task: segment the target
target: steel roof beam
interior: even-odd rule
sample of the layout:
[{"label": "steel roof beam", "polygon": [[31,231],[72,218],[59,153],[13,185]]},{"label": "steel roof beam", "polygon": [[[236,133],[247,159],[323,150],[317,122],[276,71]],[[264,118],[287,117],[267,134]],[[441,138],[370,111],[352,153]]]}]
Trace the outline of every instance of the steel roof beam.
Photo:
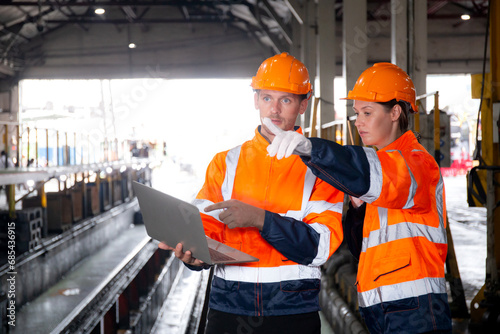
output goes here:
[{"label": "steel roof beam", "polygon": [[175,0],[167,1],[169,0],[157,1],[137,1],[117,2],[116,0],[95,2],[96,1],[84,1],[61,4],[56,0],[48,0],[40,2],[33,1],[0,2],[0,7],[17,7],[21,6],[26,7],[30,6],[34,7],[45,6],[84,7],[90,6],[95,7],[112,7],[135,6],[189,6],[228,5],[247,4],[248,0],[213,0],[211,1],[207,0],[203,1],[199,0],[188,1],[184,0]]},{"label": "steel roof beam", "polygon": [[275,53],[280,53],[287,50],[285,50],[285,49],[281,44],[279,40],[275,35],[271,33],[267,26],[262,20],[260,13],[260,8],[257,6],[253,6],[255,5],[248,4],[250,11],[253,15],[257,22],[260,29],[263,33],[265,35],[270,39],[272,45],[271,45]]},{"label": "steel roof beam", "polygon": [[212,16],[202,17],[191,16],[189,20],[183,19],[139,19],[135,20],[123,19],[112,19],[102,20],[86,18],[71,17],[66,20],[57,20],[59,19],[47,20],[44,22],[48,23],[55,23],[59,24],[72,23],[104,24],[119,24],[142,23],[207,23],[212,23],[231,22],[240,21],[237,19],[222,19],[218,16]]},{"label": "steel roof beam", "polygon": [[302,25],[304,21],[304,18],[299,15],[301,14],[298,14],[302,11],[299,9],[300,5],[299,6],[298,0],[284,0],[285,3],[287,7],[288,7],[292,14],[298,22]]},{"label": "steel roof beam", "polygon": [[281,32],[283,36],[289,45],[293,43],[290,30],[287,28],[285,24],[281,18],[276,12],[269,2],[268,0],[260,0],[260,2],[264,4],[266,10],[270,17],[271,17],[276,21]]}]

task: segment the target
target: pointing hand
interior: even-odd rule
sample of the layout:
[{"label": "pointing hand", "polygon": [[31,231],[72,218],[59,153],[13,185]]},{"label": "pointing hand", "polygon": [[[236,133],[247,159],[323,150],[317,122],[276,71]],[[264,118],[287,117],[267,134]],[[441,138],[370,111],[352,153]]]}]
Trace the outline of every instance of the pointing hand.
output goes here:
[{"label": "pointing hand", "polygon": [[278,159],[287,158],[292,154],[306,156],[310,156],[312,147],[311,141],[304,136],[294,131],[284,131],[272,123],[271,119],[267,118],[263,118],[263,123],[275,136],[274,141],[266,148],[270,156],[276,156]]},{"label": "pointing hand", "polygon": [[208,212],[219,209],[224,209],[219,215],[219,219],[231,229],[239,227],[255,227],[262,231],[265,218],[265,210],[245,203],[238,200],[231,199],[226,201],[220,202],[210,205],[205,208],[205,212]]}]

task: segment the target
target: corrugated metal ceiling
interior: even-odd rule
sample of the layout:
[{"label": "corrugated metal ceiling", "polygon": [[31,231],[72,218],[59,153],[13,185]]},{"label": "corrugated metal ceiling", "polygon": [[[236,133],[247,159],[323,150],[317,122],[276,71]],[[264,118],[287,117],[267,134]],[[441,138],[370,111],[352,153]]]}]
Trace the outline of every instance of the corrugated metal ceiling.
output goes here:
[{"label": "corrugated metal ceiling", "polygon": [[[90,25],[101,24],[110,24],[118,27],[130,24],[137,24],[146,31],[150,25],[156,24],[175,23],[215,22],[224,25],[231,25],[247,32],[265,46],[271,48],[276,52],[289,49],[291,41],[291,23],[293,16],[290,7],[300,5],[305,1],[299,0],[235,0],[231,1],[217,0],[121,0],[17,0],[7,1],[0,1],[0,77],[14,76],[16,72],[22,71],[25,61],[24,51],[34,39],[50,35],[50,33],[69,24],[76,25],[86,31]],[[455,25],[461,25],[459,16],[465,12],[474,17],[485,17],[487,13],[488,0],[466,1],[454,1],[428,0],[428,20],[457,18]],[[368,20],[380,19],[381,8],[386,8],[391,0],[368,0]],[[342,21],[342,1],[337,0],[336,12],[338,21]],[[94,10],[99,7],[106,9],[105,15],[97,15]],[[172,15],[159,15],[167,8]]]}]

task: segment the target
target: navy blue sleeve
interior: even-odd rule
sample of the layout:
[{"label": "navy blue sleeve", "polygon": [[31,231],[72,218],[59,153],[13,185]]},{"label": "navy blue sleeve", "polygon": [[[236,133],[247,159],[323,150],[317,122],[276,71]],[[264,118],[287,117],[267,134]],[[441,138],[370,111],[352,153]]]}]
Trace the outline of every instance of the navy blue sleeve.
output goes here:
[{"label": "navy blue sleeve", "polygon": [[261,235],[266,241],[288,259],[300,264],[307,265],[313,261],[317,254],[319,242],[319,234],[305,222],[288,217],[283,217],[278,214],[266,211],[264,224]]},{"label": "navy blue sleeve", "polygon": [[343,146],[331,141],[318,138],[309,138],[312,143],[312,148],[311,157],[307,157],[301,156],[302,160],[311,170],[313,174],[331,185],[341,191],[355,197],[360,197],[368,192],[370,185],[370,168],[369,163],[363,148],[359,146],[348,145]]},{"label": "navy blue sleeve", "polygon": [[203,266],[198,266],[190,265],[186,263],[183,262],[184,265],[188,268],[193,271],[199,271],[209,269],[211,268],[211,265],[207,264],[201,265]]}]

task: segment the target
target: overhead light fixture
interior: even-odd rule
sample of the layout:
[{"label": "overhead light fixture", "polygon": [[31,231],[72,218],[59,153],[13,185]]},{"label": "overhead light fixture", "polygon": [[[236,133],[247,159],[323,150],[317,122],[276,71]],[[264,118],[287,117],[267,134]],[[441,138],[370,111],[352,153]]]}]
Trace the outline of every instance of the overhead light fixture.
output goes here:
[{"label": "overhead light fixture", "polygon": [[463,14],[462,16],[461,14],[461,19],[465,21],[470,19],[471,18],[469,14]]},{"label": "overhead light fixture", "polygon": [[129,43],[128,47],[131,49],[132,49],[136,48],[136,44],[134,43]]},{"label": "overhead light fixture", "polygon": [[105,9],[103,8],[96,8],[94,12],[95,12],[95,14],[99,15],[103,15],[105,13]]}]

